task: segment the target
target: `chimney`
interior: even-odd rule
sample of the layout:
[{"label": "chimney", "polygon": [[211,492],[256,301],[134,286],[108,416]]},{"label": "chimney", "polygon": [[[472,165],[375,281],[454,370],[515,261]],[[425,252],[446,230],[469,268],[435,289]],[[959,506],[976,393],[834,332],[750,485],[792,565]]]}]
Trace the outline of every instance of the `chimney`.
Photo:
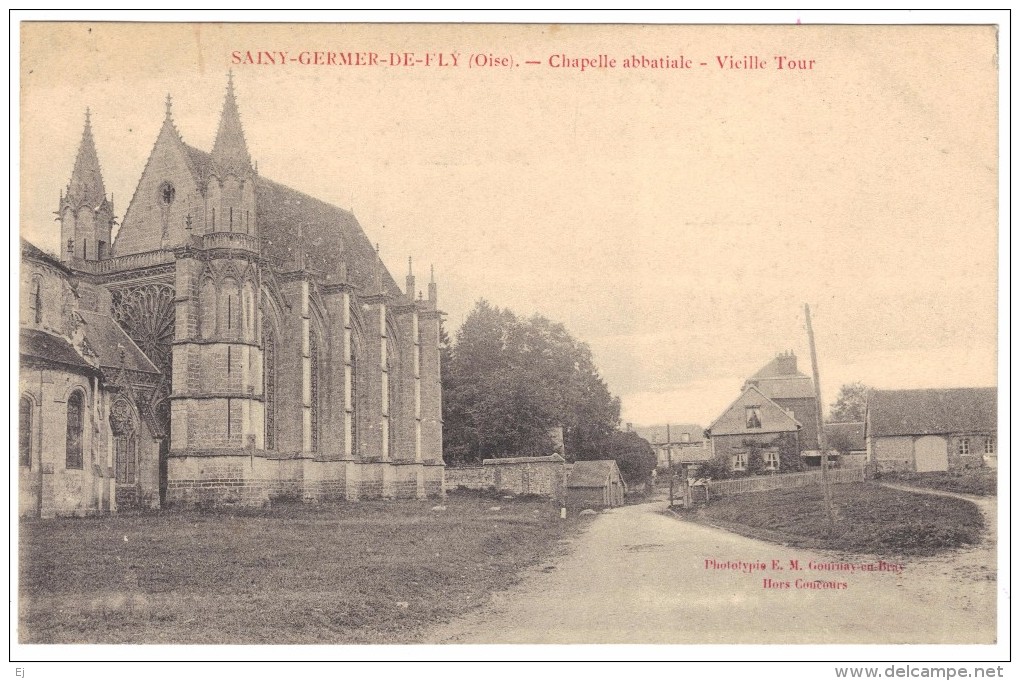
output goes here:
[{"label": "chimney", "polygon": [[626,432],[633,432],[633,425],[631,422],[627,422],[629,423],[626,423]]},{"label": "chimney", "polygon": [[796,355],[790,350],[777,355],[775,362],[777,369],[777,373],[781,375],[794,375],[798,373]]}]

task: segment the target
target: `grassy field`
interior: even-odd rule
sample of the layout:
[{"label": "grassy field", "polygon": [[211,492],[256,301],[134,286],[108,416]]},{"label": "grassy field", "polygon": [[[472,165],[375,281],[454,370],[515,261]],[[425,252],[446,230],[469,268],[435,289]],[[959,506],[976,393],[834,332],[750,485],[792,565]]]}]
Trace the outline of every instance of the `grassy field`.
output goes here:
[{"label": "grassy field", "polygon": [[546,501],[487,499],[456,494],[445,500],[446,511],[432,511],[435,501],[391,501],[284,506],[262,511],[202,513],[182,512],[21,521],[19,543],[19,640],[24,643],[413,643],[427,627],[484,604],[490,594],[518,580],[524,568],[555,555],[563,540],[579,528],[578,519],[559,520],[558,508]]},{"label": "grassy field", "polygon": [[972,502],[955,498],[895,490],[870,483],[832,485],[837,518],[835,532],[828,533],[821,487],[811,487],[735,495],[717,500],[699,509],[681,513],[684,517],[718,525],[747,536],[795,546],[832,549],[867,553],[928,555],[978,542],[984,526],[982,515]]},{"label": "grassy field", "polygon": [[880,479],[884,482],[889,482],[918,487],[923,487],[951,492],[977,495],[982,496],[997,496],[997,470],[990,468],[976,468],[948,471],[918,473],[912,472],[890,472],[882,473]]}]

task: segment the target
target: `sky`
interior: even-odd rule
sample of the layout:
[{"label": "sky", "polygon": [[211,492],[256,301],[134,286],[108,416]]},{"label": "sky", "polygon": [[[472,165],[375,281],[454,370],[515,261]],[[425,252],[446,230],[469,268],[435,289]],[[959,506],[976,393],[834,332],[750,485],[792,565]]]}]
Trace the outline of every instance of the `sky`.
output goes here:
[{"label": "sky", "polygon": [[[792,349],[810,374],[803,304],[811,305],[824,402],[831,403],[841,384],[858,380],[882,389],[997,384],[998,186],[997,54],[995,28],[984,26],[698,26],[83,24],[22,24],[20,189],[21,235],[56,253],[60,226],[52,220],[81,138],[85,108],[89,106],[100,162],[119,217],[123,217],[163,119],[166,94],[172,94],[174,119],[187,144],[210,150],[231,68],[248,145],[262,175],[353,211],[400,283],[410,256],[422,288],[433,265],[448,329],[454,333],[477,300],[562,322],[574,336],[589,344],[609,389],[621,398],[623,420],[639,426],[670,421],[710,424],[736,396],[744,380],[778,353]],[[382,62],[429,58],[429,66],[355,66],[301,64],[302,53],[375,53]],[[625,67],[629,57],[668,58],[691,66],[671,69]],[[282,52],[298,62],[246,64],[246,52]],[[602,56],[613,68],[566,68],[559,64]],[[777,69],[777,56],[814,61],[809,70]],[[720,68],[729,58],[757,68]]]}]

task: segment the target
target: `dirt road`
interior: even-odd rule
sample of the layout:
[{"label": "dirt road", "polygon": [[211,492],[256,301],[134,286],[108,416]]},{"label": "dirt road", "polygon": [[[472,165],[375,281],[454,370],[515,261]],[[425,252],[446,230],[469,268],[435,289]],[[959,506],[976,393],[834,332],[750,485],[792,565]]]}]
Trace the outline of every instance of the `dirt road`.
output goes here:
[{"label": "dirt road", "polygon": [[[618,508],[598,515],[562,558],[539,567],[514,590],[497,595],[487,608],[437,629],[422,642],[441,643],[993,643],[995,639],[995,549],[991,534],[982,546],[937,558],[885,559],[885,570],[860,570],[861,565],[883,568],[877,558],[786,548],[663,515],[664,502]],[[821,579],[830,588],[806,588]],[[847,571],[846,564],[858,565],[858,571]],[[904,566],[898,574],[888,563]]]}]

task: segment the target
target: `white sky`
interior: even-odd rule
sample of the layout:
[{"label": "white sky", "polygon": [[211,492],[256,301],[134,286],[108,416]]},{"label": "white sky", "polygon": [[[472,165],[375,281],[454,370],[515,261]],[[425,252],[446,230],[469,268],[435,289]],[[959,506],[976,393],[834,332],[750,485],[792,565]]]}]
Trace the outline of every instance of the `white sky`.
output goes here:
[{"label": "white sky", "polygon": [[[55,253],[60,231],[52,216],[71,170],[88,105],[107,188],[122,218],[161,124],[166,92],[173,93],[175,120],[187,143],[210,150],[233,50],[350,50],[461,54],[458,69],[233,65],[238,101],[250,150],[263,175],[353,211],[400,283],[411,255],[422,288],[434,263],[451,334],[479,297],[524,315],[537,312],[564,324],[591,347],[611,391],[622,397],[624,422],[710,422],[734,399],[743,380],[780,351],[794,349],[806,374],[810,371],[802,304],[811,303],[826,404],[844,382],[860,380],[880,388],[995,385],[996,378],[998,160],[995,32],[990,27],[751,27],[333,26],[27,25],[22,36],[21,223],[23,236]],[[548,67],[550,55],[600,55],[686,56],[710,66],[666,71],[621,68],[581,72]],[[714,65],[715,56],[748,54],[770,59],[766,71],[723,71]],[[512,56],[518,68],[465,69],[463,62],[473,52]],[[811,72],[775,71],[776,53],[816,59]]]}]

